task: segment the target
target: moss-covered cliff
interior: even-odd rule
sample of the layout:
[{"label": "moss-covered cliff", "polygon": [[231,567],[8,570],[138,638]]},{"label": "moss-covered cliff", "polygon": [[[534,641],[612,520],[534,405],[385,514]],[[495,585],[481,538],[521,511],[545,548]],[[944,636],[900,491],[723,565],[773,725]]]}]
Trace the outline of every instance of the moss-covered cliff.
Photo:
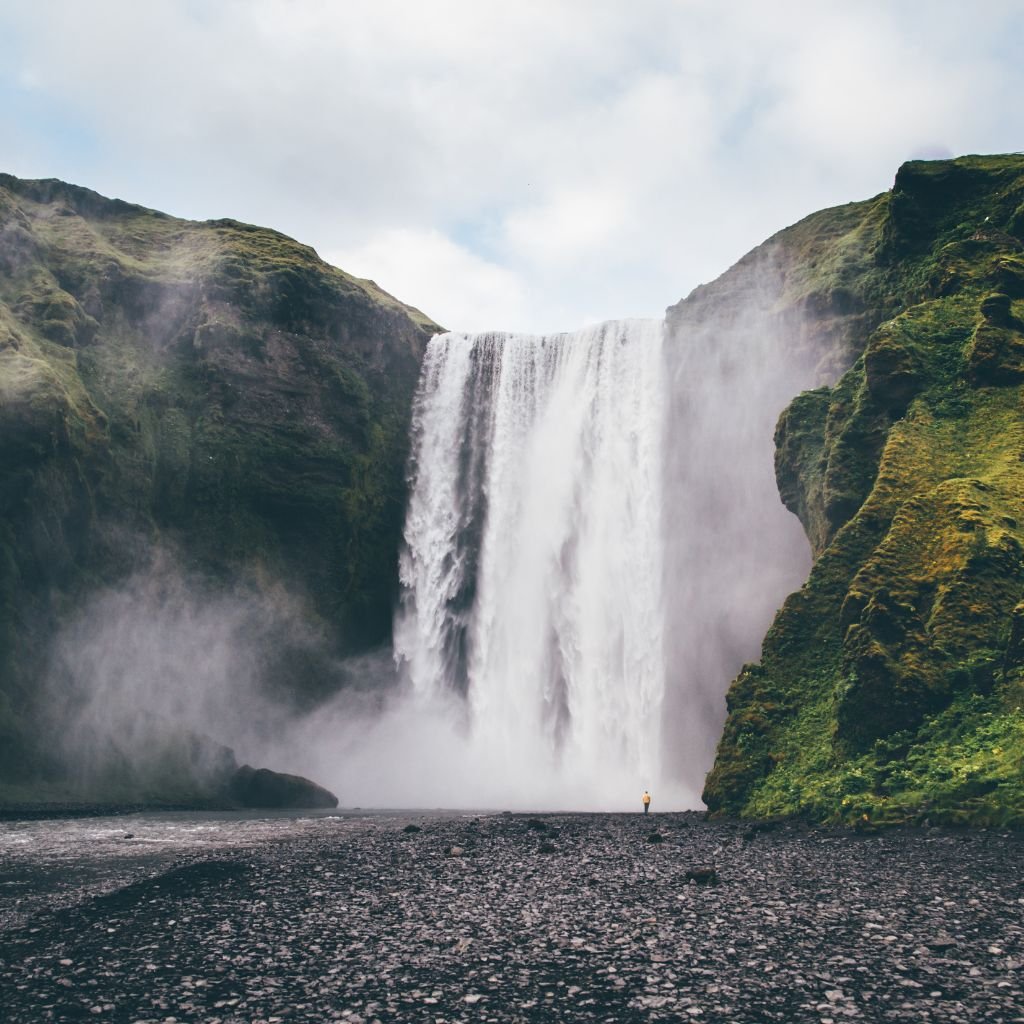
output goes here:
[{"label": "moss-covered cliff", "polygon": [[[408,422],[421,354],[436,325],[375,287],[324,264],[313,250],[277,233],[232,221],[186,222],[56,181],[24,181],[0,174],[0,777],[9,779],[36,770],[27,729],[48,643],[67,614],[97,585],[114,583],[136,567],[145,549],[157,543],[172,550],[188,571],[227,587],[246,579],[254,587],[283,585],[304,600],[330,651],[357,650],[388,639],[403,506]],[[317,688],[323,674],[283,649],[276,675],[293,692]]]},{"label": "moss-covered cliff", "polygon": [[[795,345],[823,336],[837,356],[853,363],[835,385],[800,395],[786,410],[778,423],[776,469],[781,496],[805,526],[816,560],[806,585],[786,601],[765,639],[760,664],[746,666],[729,691],[727,723],[703,797],[712,811],[757,816],[797,813],[850,822],[918,820],[1024,824],[1024,274],[1024,155],[909,163],[899,169],[892,191],[871,201],[817,214],[767,242],[778,277],[775,289],[778,316],[792,319]],[[767,262],[760,249],[747,260]]]},{"label": "moss-covered cliff", "polygon": [[[668,325],[682,343],[714,344],[723,331],[783,336],[795,364],[816,364],[825,386],[796,397],[778,420],[776,472],[781,498],[804,524],[816,561],[806,585],[788,599],[765,638],[761,662],[745,667],[730,689],[726,725],[704,796],[712,811],[750,815],[807,814],[826,820],[1024,822],[1024,156],[906,164],[888,194],[816,214],[773,237],[720,278],[669,310]],[[374,287],[323,264],[312,250],[271,231],[231,222],[188,223],[55,181],[27,182],[0,175],[0,782],[39,776],[49,740],[32,719],[52,639],[96,589],[124,582],[155,548],[217,592],[287,590],[318,637],[316,645],[270,640],[278,658],[267,674],[290,697],[314,699],[331,673],[316,659],[377,644],[388,638],[403,510],[409,418],[421,354],[435,325]]]}]

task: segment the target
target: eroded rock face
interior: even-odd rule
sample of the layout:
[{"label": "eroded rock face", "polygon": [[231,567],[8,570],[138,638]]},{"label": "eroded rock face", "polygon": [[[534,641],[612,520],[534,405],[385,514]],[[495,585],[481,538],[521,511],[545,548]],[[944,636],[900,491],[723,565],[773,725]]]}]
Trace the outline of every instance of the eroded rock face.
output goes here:
[{"label": "eroded rock face", "polygon": [[275,673],[283,697],[309,703],[322,693],[326,659],[387,641],[397,580],[395,566],[403,516],[409,417],[422,352],[436,325],[376,287],[325,264],[312,249],[278,233],[231,221],[187,222],[56,181],[24,181],[0,174],[0,735],[0,779],[38,776],[47,757],[31,744],[33,705],[52,636],[96,587],[114,586],[139,566],[139,555],[157,543],[174,552],[181,565],[227,593],[239,584],[269,593],[281,588],[305,604],[308,620],[323,639],[322,659],[284,649]]},{"label": "eroded rock face", "polygon": [[[834,820],[915,819],[1024,823],[1024,792],[1018,768],[1024,749],[1024,681],[1015,639],[1024,584],[1024,450],[1022,305],[1024,270],[1018,213],[1024,193],[1024,158],[1013,156],[908,164],[898,173],[885,217],[874,226],[873,263],[856,270],[865,292],[893,310],[860,336],[861,356],[835,386],[802,395],[783,413],[776,437],[779,493],[804,524],[817,558],[806,586],[786,602],[766,638],[760,665],[748,667],[732,686],[725,732],[704,795],[711,809],[749,814],[806,813]],[[825,244],[813,256],[826,267],[839,256]]]}]

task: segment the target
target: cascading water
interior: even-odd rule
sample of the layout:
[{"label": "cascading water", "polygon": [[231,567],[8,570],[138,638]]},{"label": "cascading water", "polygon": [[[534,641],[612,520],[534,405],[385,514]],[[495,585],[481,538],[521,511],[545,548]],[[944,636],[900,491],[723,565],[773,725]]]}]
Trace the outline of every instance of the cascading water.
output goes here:
[{"label": "cascading water", "polygon": [[662,322],[624,320],[556,336],[446,334],[434,338],[427,349],[414,416],[412,486],[400,572],[405,595],[396,626],[396,656],[406,664],[413,691],[424,709],[443,707],[459,718],[473,771],[520,778],[531,797],[528,777],[550,787],[548,798],[581,806],[633,801],[644,786],[659,786],[661,715],[665,691],[662,489],[666,401],[662,357]]},{"label": "cascading water", "polygon": [[352,806],[638,810],[641,791],[651,789],[657,809],[697,808],[725,715],[725,691],[744,663],[756,659],[762,638],[782,600],[806,579],[811,557],[800,523],[780,502],[773,467],[773,431],[780,412],[797,392],[832,381],[844,366],[837,342],[803,330],[800,318],[777,314],[785,280],[769,252],[731,272],[716,293],[698,291],[670,312],[665,321],[623,321],[552,336],[446,334],[433,338],[426,351],[413,415],[411,484],[400,570],[404,595],[395,621],[394,651],[405,686],[394,687],[394,674],[363,664],[352,674],[364,681],[312,716],[288,748],[305,750],[304,774],[327,781]]}]

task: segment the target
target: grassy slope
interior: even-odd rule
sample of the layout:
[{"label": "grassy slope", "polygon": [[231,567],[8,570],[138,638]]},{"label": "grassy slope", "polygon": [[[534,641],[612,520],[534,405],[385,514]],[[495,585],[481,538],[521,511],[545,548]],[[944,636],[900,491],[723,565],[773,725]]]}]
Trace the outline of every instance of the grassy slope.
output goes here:
[{"label": "grassy slope", "polygon": [[[0,771],[32,773],[22,739],[48,637],[86,592],[124,576],[152,544],[170,544],[190,570],[230,586],[242,578],[257,588],[281,581],[302,595],[334,650],[357,649],[387,639],[395,584],[394,567],[402,517],[409,414],[423,346],[437,326],[377,288],[323,263],[313,250],[275,232],[230,221],[193,224],[54,181],[28,182],[0,175],[0,752]],[[283,658],[282,685],[317,688],[316,667]]]},{"label": "grassy slope", "polygon": [[[860,236],[859,288],[890,313],[861,339],[861,355],[835,387],[800,396],[782,416],[777,435],[777,470],[783,499],[803,520],[818,557],[806,586],[788,599],[766,638],[760,664],[746,667],[729,691],[729,718],[704,795],[711,810],[758,816],[799,813],[831,821],[933,820],[1024,824],[1024,420],[1024,157],[1011,156],[904,165],[883,210]],[[826,238],[823,252],[799,252],[809,276],[837,261],[836,247]]]}]

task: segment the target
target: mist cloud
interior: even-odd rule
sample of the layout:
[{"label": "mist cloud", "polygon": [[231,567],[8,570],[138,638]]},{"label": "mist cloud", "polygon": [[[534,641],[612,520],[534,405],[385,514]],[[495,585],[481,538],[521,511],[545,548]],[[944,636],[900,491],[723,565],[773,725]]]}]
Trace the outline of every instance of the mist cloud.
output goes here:
[{"label": "mist cloud", "polygon": [[219,583],[185,572],[172,551],[158,549],[129,579],[89,594],[55,639],[46,688],[45,723],[53,752],[85,795],[105,797],[187,797],[197,789],[214,787],[232,764],[231,755],[263,765],[271,749],[287,764],[288,755],[279,742],[284,728],[301,713],[280,677],[284,663],[314,656],[333,673],[332,687],[346,684],[346,673],[323,654],[321,638],[310,625],[302,601],[273,583]]}]

